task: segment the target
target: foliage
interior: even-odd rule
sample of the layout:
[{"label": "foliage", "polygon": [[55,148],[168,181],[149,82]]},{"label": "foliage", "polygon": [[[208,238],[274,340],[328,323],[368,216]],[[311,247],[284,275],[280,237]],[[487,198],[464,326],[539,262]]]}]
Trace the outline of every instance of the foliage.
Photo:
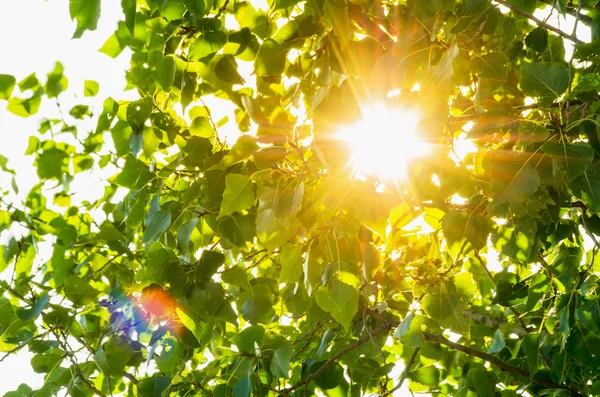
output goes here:
[{"label": "foliage", "polygon": [[[140,94],[133,103],[107,97],[97,116],[86,105],[75,106],[64,119],[43,119],[38,134],[32,134],[27,152],[35,161],[39,181],[22,202],[12,199],[20,181],[1,189],[0,228],[8,243],[1,247],[0,271],[12,272],[11,280],[0,285],[0,351],[13,355],[25,347],[35,354],[30,366],[46,378],[42,388],[33,392],[26,384],[6,396],[109,395],[308,396],[318,391],[329,396],[389,395],[406,381],[412,391],[455,396],[600,395],[600,309],[596,234],[600,234],[599,23],[595,0],[554,1],[516,0],[297,1],[272,0],[264,11],[247,1],[213,0],[121,0],[125,18],[100,50],[113,58],[128,47],[132,52],[127,85]],[[376,177],[356,178],[347,163],[347,146],[335,137],[339,126],[359,119],[361,105],[378,101],[421,110],[421,138],[435,145],[433,155],[411,162],[406,179],[381,186]],[[12,76],[0,75],[0,96],[12,113],[25,117],[35,114],[44,98],[60,98],[68,83],[60,64],[44,80],[32,75],[19,82]],[[115,166],[117,170],[99,200],[72,206],[71,181]],[[552,6],[592,28],[594,41],[586,43],[530,15],[538,8]],[[69,11],[76,24],[75,38],[95,29],[101,13],[101,0],[69,0]],[[227,102],[234,118],[217,121],[202,100],[213,96]],[[39,242],[52,243],[53,255],[45,264],[35,261]],[[464,133],[478,150],[459,157],[455,149]],[[225,144],[222,129],[229,125],[243,133],[233,145]],[[486,266],[492,247],[500,253],[501,270],[493,273]],[[97,96],[99,84],[86,80],[84,96]],[[564,44],[575,40],[573,59],[565,55]],[[5,159],[0,157],[1,172],[14,173]],[[89,132],[81,126],[92,119],[96,126]]]}]

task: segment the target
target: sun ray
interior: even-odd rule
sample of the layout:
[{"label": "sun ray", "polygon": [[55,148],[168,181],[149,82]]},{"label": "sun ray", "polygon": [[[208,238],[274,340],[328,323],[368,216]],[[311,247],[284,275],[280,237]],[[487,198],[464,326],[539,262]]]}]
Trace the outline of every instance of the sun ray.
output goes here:
[{"label": "sun ray", "polygon": [[340,129],[338,137],[349,145],[351,156],[349,160],[349,164],[357,174],[367,176],[377,176],[383,179],[402,179],[406,177],[407,168],[411,161],[428,154],[431,150],[431,145],[420,139],[419,134],[420,117],[416,110],[398,107],[392,107],[382,103],[377,103],[371,106],[363,107],[361,119],[354,124]]}]

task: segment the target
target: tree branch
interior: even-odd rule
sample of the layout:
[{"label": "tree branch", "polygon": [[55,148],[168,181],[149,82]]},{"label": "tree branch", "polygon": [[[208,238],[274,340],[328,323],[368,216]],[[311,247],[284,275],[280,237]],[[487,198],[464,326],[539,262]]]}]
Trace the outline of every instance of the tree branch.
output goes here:
[{"label": "tree branch", "polygon": [[402,373],[397,385],[394,388],[387,392],[382,395],[382,397],[388,396],[392,394],[401,388],[410,371],[410,370],[420,351],[420,347],[417,347],[413,352]]},{"label": "tree branch", "polygon": [[129,379],[132,383],[137,385],[139,382],[135,377],[134,375],[129,373],[125,371],[123,372],[123,376]]},{"label": "tree branch", "polygon": [[[543,378],[535,377],[530,377],[530,373],[526,370],[509,364],[489,354],[481,352],[472,348],[452,342],[441,335],[432,334],[427,332],[422,332],[426,341],[442,344],[450,348],[481,359],[495,365],[503,371],[508,372],[528,378],[530,378],[536,383],[549,388],[558,389],[570,390],[574,396],[583,397],[576,389],[572,388],[549,381]],[[374,317],[379,319],[390,328],[397,327],[400,322],[392,320],[377,312],[368,308],[363,309]]]},{"label": "tree branch", "polygon": [[[588,26],[591,26],[593,19],[589,16],[577,11],[577,10],[571,7],[567,7],[566,13],[572,16],[580,19],[580,21]],[[543,3],[551,6],[556,9],[556,7],[554,7],[555,1],[556,0],[538,0]]]},{"label": "tree branch", "polygon": [[335,354],[322,365],[319,369],[309,376],[307,378],[303,379],[294,385],[282,391],[283,394],[288,394],[293,391],[299,389],[301,386],[306,385],[326,371],[326,369],[334,363],[341,357],[346,353],[359,347],[368,341],[373,337],[385,331],[390,329],[392,325],[390,323],[386,323],[373,331],[369,334],[364,336],[354,343],[345,347],[339,351]]},{"label": "tree branch", "polygon": [[579,397],[584,397],[576,390],[564,385],[558,384],[543,378],[535,376],[531,377],[528,371],[518,367],[508,364],[489,354],[481,352],[472,348],[455,343],[440,335],[423,332],[424,337],[426,341],[437,343],[446,346],[450,348],[481,359],[487,361],[496,366],[503,371],[512,373],[527,378],[531,378],[533,382],[551,389],[561,389],[571,391],[572,395]]},{"label": "tree branch", "polygon": [[[461,116],[450,116],[449,118],[450,122],[460,123],[463,122],[465,123],[470,121],[474,121],[487,114],[489,112],[479,113],[469,114]],[[517,113],[522,113],[526,111],[530,110],[541,109],[538,103],[533,104],[520,106],[506,107],[505,110]],[[582,105],[590,102],[579,100],[570,100],[572,101],[555,102],[544,108],[559,108],[568,104],[572,106]]]},{"label": "tree branch", "polygon": [[292,357],[292,359],[296,358],[299,355],[307,348],[316,332],[331,321],[331,319],[330,319],[323,321],[316,324],[314,328],[308,333],[296,340],[292,343],[294,345],[300,342],[306,338],[308,338],[304,344]]},{"label": "tree branch", "polygon": [[545,22],[539,19],[532,14],[522,10],[504,0],[494,0],[498,3],[508,8],[515,13],[525,17],[536,23],[537,25],[545,28],[552,31],[565,38],[577,44],[583,44],[584,42],[571,34],[569,34]]},{"label": "tree branch", "polygon": [[[527,328],[527,325],[521,317],[521,314],[512,306],[508,306],[508,309],[512,312],[522,328],[521,329],[527,334],[531,332],[531,330]],[[496,283],[493,277],[486,264],[480,256],[479,252],[475,251],[474,255],[477,259],[491,281],[496,287]],[[548,368],[552,369],[552,363],[542,350],[539,350],[539,354]],[[523,334],[519,336],[524,336]]]},{"label": "tree branch", "polygon": [[[68,344],[67,340],[65,335],[52,330],[55,337],[61,348],[65,351],[65,355],[71,363],[74,369],[76,374],[87,387],[97,395],[101,397],[107,397],[104,393],[97,389],[93,383],[84,375],[76,359],[73,351]],[[61,334],[65,340],[61,342]]]}]

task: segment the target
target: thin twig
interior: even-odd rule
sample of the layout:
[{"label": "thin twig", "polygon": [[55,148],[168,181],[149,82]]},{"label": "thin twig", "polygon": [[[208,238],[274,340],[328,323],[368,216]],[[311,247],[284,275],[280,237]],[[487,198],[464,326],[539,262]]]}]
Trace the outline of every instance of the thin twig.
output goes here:
[{"label": "thin twig", "polygon": [[135,377],[134,375],[129,373],[125,371],[124,370],[123,375],[124,377],[129,379],[132,383],[137,385],[139,382]]},{"label": "thin twig", "polygon": [[[582,23],[586,25],[591,26],[593,20],[590,16],[583,14],[579,11],[578,11],[571,7],[567,7],[566,12],[568,14],[574,17],[578,17]],[[550,5],[554,8],[556,8],[555,5],[556,1],[554,0],[538,0],[541,2],[545,4]]]},{"label": "thin twig", "polygon": [[527,378],[531,378],[533,382],[551,389],[560,389],[572,391],[571,392],[573,396],[582,397],[584,396],[575,389],[564,385],[558,384],[544,378],[535,376],[531,377],[529,371],[520,368],[507,363],[489,354],[481,352],[472,348],[455,343],[440,335],[423,332],[423,335],[426,341],[433,342],[446,346],[450,348],[481,359],[495,365],[496,366],[503,371],[508,372]]},{"label": "thin twig", "polygon": [[[479,253],[480,252],[474,251],[474,255],[478,261],[488,277],[492,283],[496,286],[496,281],[495,281],[493,276],[487,267],[486,263],[484,262]],[[520,314],[514,307],[510,306],[508,306],[509,309],[515,316],[520,325],[521,325],[528,333],[527,326],[524,321],[520,316]]]},{"label": "thin twig", "polygon": [[[441,344],[453,349],[489,362],[495,365],[503,371],[512,373],[523,377],[532,379],[534,382],[551,389],[559,389],[570,390],[574,396],[583,397],[576,389],[563,385],[555,383],[546,379],[535,376],[531,377],[528,371],[518,367],[509,364],[499,359],[494,356],[460,344],[451,341],[441,335],[433,334],[426,332],[421,332],[426,341]],[[391,320],[384,316],[369,309],[369,313],[381,319],[388,328],[398,327],[399,323],[400,322]]]},{"label": "thin twig", "polygon": [[[184,357],[182,365],[178,373],[178,374],[180,378],[182,374],[186,367],[187,361],[191,358],[193,349],[189,347],[188,346],[186,353],[185,357]],[[174,385],[171,381],[165,393],[165,397],[169,397],[169,396]]]},{"label": "thin twig", "polygon": [[313,337],[316,332],[331,321],[331,319],[325,321],[317,323],[317,325],[308,333],[304,335],[300,338],[293,342],[294,345],[298,343],[307,337],[309,337],[308,338],[301,348],[296,352],[294,354],[291,359],[295,359],[296,357],[304,352],[311,342]]},{"label": "thin twig", "polygon": [[[573,62],[575,58],[576,51],[573,51],[570,58],[568,65],[568,75],[569,73],[567,97],[572,93],[573,73],[572,71],[573,67]],[[577,15],[575,16],[575,20],[573,29],[572,34],[576,39],[577,36],[577,30],[579,19],[580,13],[582,6],[582,1],[579,1]],[[565,118],[568,125],[569,118],[569,102],[567,102],[565,108]]]},{"label": "thin twig", "polygon": [[220,17],[227,8],[227,7],[229,4],[230,0],[225,0],[225,3],[219,8],[217,13],[214,18],[216,19],[220,18]]},{"label": "thin twig", "polygon": [[[96,388],[92,382],[85,376],[81,370],[73,352],[68,343],[64,334],[58,335],[60,334],[52,329],[52,332],[55,336],[56,340],[66,353],[66,356],[72,364],[77,376],[80,378],[83,383],[85,383],[88,388],[101,397],[107,397],[106,395]],[[62,335],[65,341],[61,341],[60,335]]]},{"label": "thin twig", "polygon": [[571,34],[569,34],[539,19],[532,14],[521,9],[511,4],[504,0],[494,0],[498,3],[510,9],[515,13],[525,17],[536,23],[537,25],[545,28],[552,31],[565,38],[577,44],[583,44],[584,42]]},{"label": "thin twig", "polygon": [[304,385],[308,385],[311,381],[318,377],[326,371],[329,366],[330,366],[346,353],[359,347],[368,341],[373,337],[385,331],[390,329],[390,324],[385,324],[372,331],[371,335],[366,335],[361,338],[353,344],[347,346],[339,351],[335,354],[329,359],[317,370],[312,374],[294,385],[284,390],[283,389],[283,393],[289,393],[293,391],[298,389]]},{"label": "thin twig", "polygon": [[410,370],[420,351],[420,347],[417,347],[413,352],[402,373],[397,385],[392,389],[381,396],[384,397],[393,394],[393,393],[401,388],[410,371]]}]

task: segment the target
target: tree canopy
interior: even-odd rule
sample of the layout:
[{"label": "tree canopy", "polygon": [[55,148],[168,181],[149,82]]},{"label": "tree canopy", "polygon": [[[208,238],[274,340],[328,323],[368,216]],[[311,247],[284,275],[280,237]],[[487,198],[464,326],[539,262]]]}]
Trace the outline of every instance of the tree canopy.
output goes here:
[{"label": "tree canopy", "polygon": [[[0,172],[14,174],[14,185],[0,187],[0,230],[8,243],[0,247],[0,271],[12,273],[0,286],[0,360],[25,348],[35,354],[30,365],[46,379],[37,391],[25,384],[5,396],[187,396],[388,396],[403,387],[437,396],[600,396],[600,300],[598,292],[600,217],[600,17],[596,0],[270,0],[263,8],[248,0],[121,0],[124,18],[100,51],[113,58],[129,47],[132,55],[125,88],[140,94],[135,102],[105,97],[102,110],[78,104],[58,119],[42,118],[39,131],[31,133],[27,152],[37,168],[39,181],[22,202],[13,199],[20,180],[5,157],[0,157]],[[419,111],[419,138],[433,146],[431,154],[410,160],[405,177],[385,181],[376,175],[358,176],[348,163],[349,149],[336,131],[359,120],[365,105],[378,102]],[[9,111],[24,118],[36,114],[42,101],[59,98],[69,82],[59,62],[45,78],[31,75],[19,82],[12,75],[0,75],[0,96]],[[99,199],[72,206],[71,181],[113,166],[118,170]],[[101,0],[69,0],[77,40],[96,27],[101,14]],[[540,9],[575,19],[575,30],[567,31],[533,15]],[[214,119],[208,98],[231,107],[231,119]],[[52,259],[35,264],[39,242],[52,243]],[[577,25],[591,28],[590,43],[577,37]],[[98,83],[86,80],[84,96],[98,95]],[[222,129],[234,127],[240,137],[228,144]],[[489,269],[492,249],[499,253],[500,268]],[[475,149],[464,154],[457,148],[465,140]],[[402,125],[388,127],[400,135]]]}]

